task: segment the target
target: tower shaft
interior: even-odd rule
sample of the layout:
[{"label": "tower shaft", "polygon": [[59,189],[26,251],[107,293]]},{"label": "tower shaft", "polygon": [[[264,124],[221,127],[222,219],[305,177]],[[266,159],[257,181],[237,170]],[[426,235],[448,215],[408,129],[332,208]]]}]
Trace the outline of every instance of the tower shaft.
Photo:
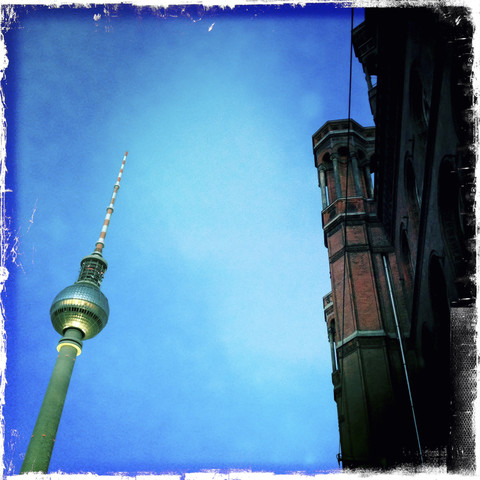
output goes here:
[{"label": "tower shaft", "polygon": [[57,432],[68,388],[76,358],[81,350],[82,331],[72,328],[67,330],[58,347],[59,352],[44,398],[24,460],[20,473],[35,472],[47,473]]}]

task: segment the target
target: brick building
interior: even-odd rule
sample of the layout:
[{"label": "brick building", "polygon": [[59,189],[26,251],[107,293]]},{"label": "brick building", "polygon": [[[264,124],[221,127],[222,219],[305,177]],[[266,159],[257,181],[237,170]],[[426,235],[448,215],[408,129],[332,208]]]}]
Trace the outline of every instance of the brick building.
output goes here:
[{"label": "brick building", "polygon": [[353,46],[365,72],[375,127],[363,127],[352,120],[327,121],[312,137],[322,201],[322,217],[325,241],[329,257],[332,292],[324,297],[324,306],[331,351],[334,392],[338,415],[343,468],[388,468],[403,464],[447,465],[450,470],[469,470],[474,466],[474,447],[471,410],[475,386],[475,374],[473,253],[475,229],[473,207],[474,169],[471,74],[471,23],[465,9],[395,9],[367,9],[364,22],[352,31]]}]

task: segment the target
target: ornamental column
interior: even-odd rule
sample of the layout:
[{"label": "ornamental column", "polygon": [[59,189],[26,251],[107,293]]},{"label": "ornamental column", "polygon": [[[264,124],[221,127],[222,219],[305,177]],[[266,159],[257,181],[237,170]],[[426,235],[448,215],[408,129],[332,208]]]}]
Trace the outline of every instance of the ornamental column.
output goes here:
[{"label": "ornamental column", "polygon": [[322,205],[322,209],[325,209],[328,205],[326,188],[325,169],[322,165],[317,168],[319,181],[319,186],[321,191]]}]

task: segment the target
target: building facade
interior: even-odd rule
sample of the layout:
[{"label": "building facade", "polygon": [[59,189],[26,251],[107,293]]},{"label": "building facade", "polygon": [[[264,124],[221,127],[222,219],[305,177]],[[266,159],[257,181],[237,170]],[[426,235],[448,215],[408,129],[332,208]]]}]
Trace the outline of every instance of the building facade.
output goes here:
[{"label": "building facade", "polygon": [[405,464],[447,465],[451,470],[473,468],[474,450],[471,409],[475,386],[474,303],[474,161],[472,107],[472,25],[465,9],[367,9],[364,22],[352,31],[353,47],[365,73],[375,127],[363,127],[352,120],[327,121],[312,137],[322,199],[322,221],[329,258],[332,292],[323,298],[332,358],[334,393],[338,414],[343,467],[388,468]]}]

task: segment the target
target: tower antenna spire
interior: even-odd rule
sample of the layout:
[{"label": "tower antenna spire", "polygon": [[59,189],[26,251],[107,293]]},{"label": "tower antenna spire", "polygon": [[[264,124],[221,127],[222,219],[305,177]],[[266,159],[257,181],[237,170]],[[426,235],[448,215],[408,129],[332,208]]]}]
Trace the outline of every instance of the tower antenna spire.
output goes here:
[{"label": "tower antenna spire", "polygon": [[111,201],[108,207],[103,226],[98,240],[96,243],[95,252],[101,254],[105,244],[104,242],[108,228],[111,216],[114,210],[114,204],[116,197],[118,191],[120,187],[120,183],[127,156],[129,151],[127,151],[124,156],[120,170],[118,175],[117,182],[115,183]]},{"label": "tower antenna spire", "polygon": [[102,255],[105,238],[128,152],[125,152],[122,164],[107,212],[100,236],[94,251],[82,259],[80,272],[76,282],[60,291],[54,299],[50,311],[51,322],[56,331],[62,336],[57,347],[58,355],[24,459],[20,473],[38,472],[47,473],[60,420],[75,361],[82,351],[83,341],[96,336],[107,324],[109,313],[108,300],[99,288],[108,264]]}]

